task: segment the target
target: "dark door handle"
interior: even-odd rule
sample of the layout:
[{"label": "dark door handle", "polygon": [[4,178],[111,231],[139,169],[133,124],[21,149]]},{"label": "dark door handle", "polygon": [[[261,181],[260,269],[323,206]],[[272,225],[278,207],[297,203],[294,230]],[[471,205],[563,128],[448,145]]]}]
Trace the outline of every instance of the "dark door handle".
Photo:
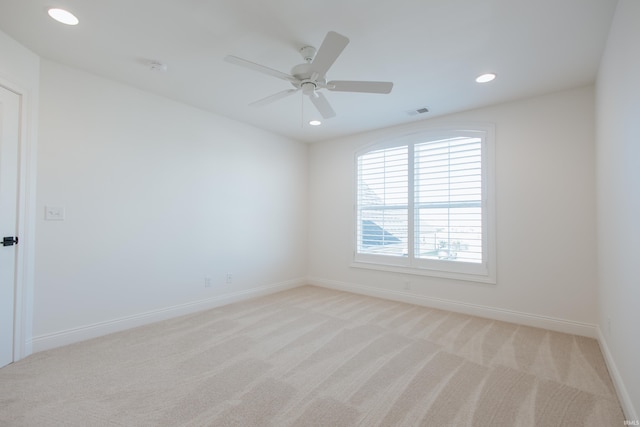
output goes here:
[{"label": "dark door handle", "polygon": [[14,244],[18,244],[18,237],[3,237],[2,244],[2,246],[13,246]]}]

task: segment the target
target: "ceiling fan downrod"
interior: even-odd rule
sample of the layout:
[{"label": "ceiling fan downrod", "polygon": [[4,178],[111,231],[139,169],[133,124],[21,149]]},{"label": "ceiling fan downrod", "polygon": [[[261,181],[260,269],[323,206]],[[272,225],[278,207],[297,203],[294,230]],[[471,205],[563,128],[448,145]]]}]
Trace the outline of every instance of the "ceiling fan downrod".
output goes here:
[{"label": "ceiling fan downrod", "polygon": [[309,46],[305,46],[299,49],[299,51],[303,58],[305,62],[310,63],[312,62],[315,57],[316,51],[315,47]]}]

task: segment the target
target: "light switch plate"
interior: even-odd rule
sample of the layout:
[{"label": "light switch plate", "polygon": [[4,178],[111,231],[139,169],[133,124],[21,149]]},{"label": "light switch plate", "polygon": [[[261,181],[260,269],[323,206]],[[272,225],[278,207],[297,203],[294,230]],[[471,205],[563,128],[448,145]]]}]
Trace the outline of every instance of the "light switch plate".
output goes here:
[{"label": "light switch plate", "polygon": [[45,206],[45,220],[52,221],[61,221],[65,220],[65,209],[64,207],[54,206]]}]

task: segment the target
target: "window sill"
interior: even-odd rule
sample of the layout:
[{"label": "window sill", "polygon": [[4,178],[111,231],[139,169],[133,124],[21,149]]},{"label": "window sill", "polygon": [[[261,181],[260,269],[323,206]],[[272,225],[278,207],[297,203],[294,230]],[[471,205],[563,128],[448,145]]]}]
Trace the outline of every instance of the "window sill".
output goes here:
[{"label": "window sill", "polygon": [[494,276],[488,275],[469,274],[447,271],[393,265],[389,265],[369,262],[355,261],[350,264],[350,267],[355,268],[367,269],[391,272],[405,274],[434,277],[444,278],[463,281],[476,282],[490,284],[496,284],[496,280]]}]

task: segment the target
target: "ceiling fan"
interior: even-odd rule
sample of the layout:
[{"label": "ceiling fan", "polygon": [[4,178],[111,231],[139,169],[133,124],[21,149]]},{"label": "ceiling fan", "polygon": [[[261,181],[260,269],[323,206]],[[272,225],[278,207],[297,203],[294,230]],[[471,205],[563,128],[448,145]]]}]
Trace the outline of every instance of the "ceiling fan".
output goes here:
[{"label": "ceiling fan", "polygon": [[259,72],[290,82],[294,88],[282,91],[249,104],[253,106],[262,106],[291,95],[299,91],[308,96],[323,118],[327,119],[336,116],[335,112],[323,94],[317,90],[326,89],[330,91],[387,94],[391,92],[393,86],[393,82],[365,81],[350,81],[340,80],[326,81],[326,73],[350,41],[348,38],[331,30],[326,36],[317,52],[314,47],[306,46],[300,49],[305,63],[294,66],[289,74],[231,55],[224,57],[227,62],[246,67]]}]

